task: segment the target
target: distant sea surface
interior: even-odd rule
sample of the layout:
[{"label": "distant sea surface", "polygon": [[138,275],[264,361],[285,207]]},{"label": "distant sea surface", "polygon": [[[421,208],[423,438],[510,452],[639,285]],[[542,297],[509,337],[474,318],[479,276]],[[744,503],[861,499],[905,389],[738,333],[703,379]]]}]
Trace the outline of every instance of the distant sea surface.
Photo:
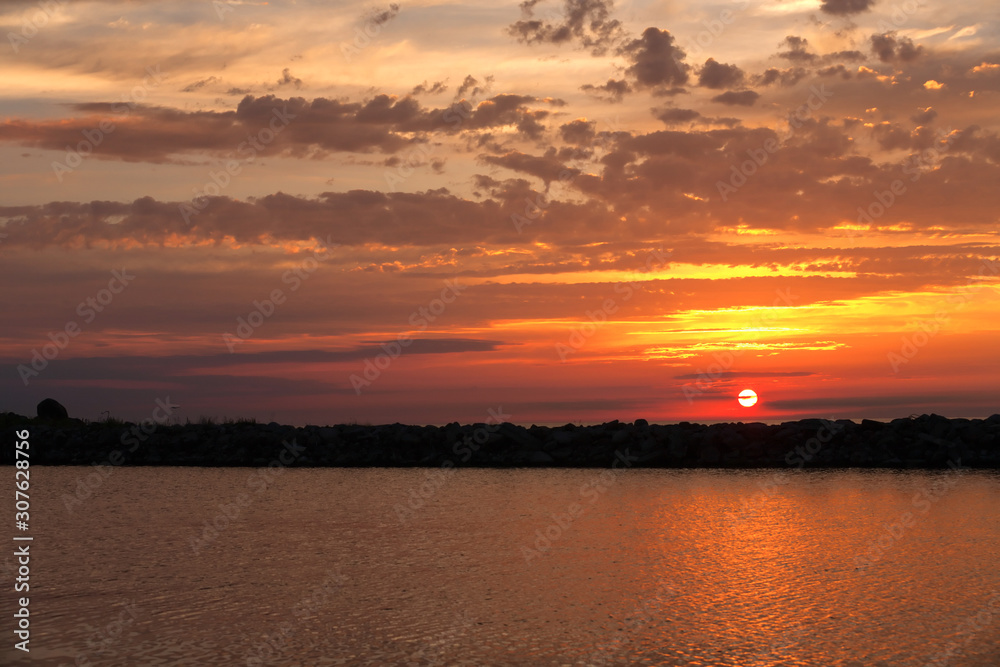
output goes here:
[{"label": "distant sea surface", "polygon": [[[761,666],[1000,666],[1000,475],[994,472],[573,470],[267,469],[115,468],[103,478],[94,468],[32,467],[31,653],[12,650],[12,596],[4,595],[3,664],[60,665],[609,665]],[[10,582],[11,550],[6,548],[3,562]]]}]

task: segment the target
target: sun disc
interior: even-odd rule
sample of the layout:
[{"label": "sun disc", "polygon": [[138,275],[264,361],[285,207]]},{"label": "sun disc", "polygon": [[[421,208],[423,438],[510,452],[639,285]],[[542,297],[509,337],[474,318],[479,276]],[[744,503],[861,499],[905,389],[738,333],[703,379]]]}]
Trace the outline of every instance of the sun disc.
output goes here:
[{"label": "sun disc", "polygon": [[741,405],[745,407],[750,407],[756,404],[758,400],[757,393],[750,389],[744,389],[739,395],[738,400]]}]

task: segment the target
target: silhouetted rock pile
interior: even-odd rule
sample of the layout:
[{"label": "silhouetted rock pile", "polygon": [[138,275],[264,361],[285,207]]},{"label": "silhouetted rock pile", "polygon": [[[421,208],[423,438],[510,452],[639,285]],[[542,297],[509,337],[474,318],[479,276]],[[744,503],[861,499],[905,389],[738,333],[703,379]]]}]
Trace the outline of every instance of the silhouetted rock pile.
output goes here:
[{"label": "silhouetted rock pile", "polygon": [[46,398],[39,403],[36,409],[38,419],[51,420],[68,419],[68,413],[65,407],[57,401],[50,398]]},{"label": "silhouetted rock pile", "polygon": [[171,425],[86,423],[78,420],[44,421],[6,413],[0,416],[0,428],[4,433],[1,462],[13,464],[15,430],[29,428],[32,465],[94,465],[266,466],[280,460],[285,465],[342,467],[369,466],[400,467],[422,466],[521,467],[609,467],[617,456],[635,467],[718,467],[722,468],[801,467],[947,468],[950,461],[967,467],[1000,468],[1000,414],[984,420],[949,419],[934,414],[888,422],[809,419],[775,425],[748,423],[655,425],[639,419],[634,423],[612,422],[594,426],[524,427],[508,423],[435,426],[386,425],[294,426],[244,423]]}]

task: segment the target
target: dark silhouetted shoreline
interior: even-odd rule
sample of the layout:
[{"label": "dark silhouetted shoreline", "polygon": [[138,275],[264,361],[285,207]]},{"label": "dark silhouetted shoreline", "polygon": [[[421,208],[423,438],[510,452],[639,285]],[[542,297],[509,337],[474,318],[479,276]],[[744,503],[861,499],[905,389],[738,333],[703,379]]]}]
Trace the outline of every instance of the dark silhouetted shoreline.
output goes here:
[{"label": "dark silhouetted shoreline", "polygon": [[[897,419],[890,422],[807,419],[775,425],[748,423],[651,425],[640,419],[633,423],[611,422],[594,426],[526,427],[508,423],[435,426],[384,425],[290,426],[239,421],[221,424],[206,423],[179,425],[88,422],[73,419],[45,420],[4,413],[0,418],[5,443],[14,441],[16,430],[29,429],[32,465],[197,466],[222,467],[285,465],[296,467],[547,467],[742,468],[779,467],[839,468],[844,467],[945,469],[951,467],[1000,468],[1000,413],[985,419],[950,419],[936,415]],[[12,465],[14,447],[3,447],[2,464]]]}]

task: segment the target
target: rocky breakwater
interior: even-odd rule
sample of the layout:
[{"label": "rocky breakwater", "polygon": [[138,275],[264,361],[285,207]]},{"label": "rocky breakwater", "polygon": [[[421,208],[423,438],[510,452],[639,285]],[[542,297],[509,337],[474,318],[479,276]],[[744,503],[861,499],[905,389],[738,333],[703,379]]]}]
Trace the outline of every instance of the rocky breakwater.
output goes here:
[{"label": "rocky breakwater", "polygon": [[[242,422],[215,424],[158,425],[152,430],[130,423],[83,422],[79,420],[28,418],[4,412],[0,417],[4,443],[13,443],[16,430],[30,430],[32,465],[95,465],[265,466],[279,459],[283,465],[348,467],[369,466],[400,467],[609,467],[618,459],[617,466],[679,468],[706,467],[731,468],[788,467],[947,468],[950,463],[975,468],[1000,468],[1000,414],[986,419],[950,419],[936,415],[897,419],[890,422],[809,419],[778,424],[747,423],[655,425],[640,419],[631,424],[615,421],[593,426],[526,427],[507,423],[434,426],[384,425],[291,426]],[[3,445],[0,463],[12,465],[14,448]]]}]

